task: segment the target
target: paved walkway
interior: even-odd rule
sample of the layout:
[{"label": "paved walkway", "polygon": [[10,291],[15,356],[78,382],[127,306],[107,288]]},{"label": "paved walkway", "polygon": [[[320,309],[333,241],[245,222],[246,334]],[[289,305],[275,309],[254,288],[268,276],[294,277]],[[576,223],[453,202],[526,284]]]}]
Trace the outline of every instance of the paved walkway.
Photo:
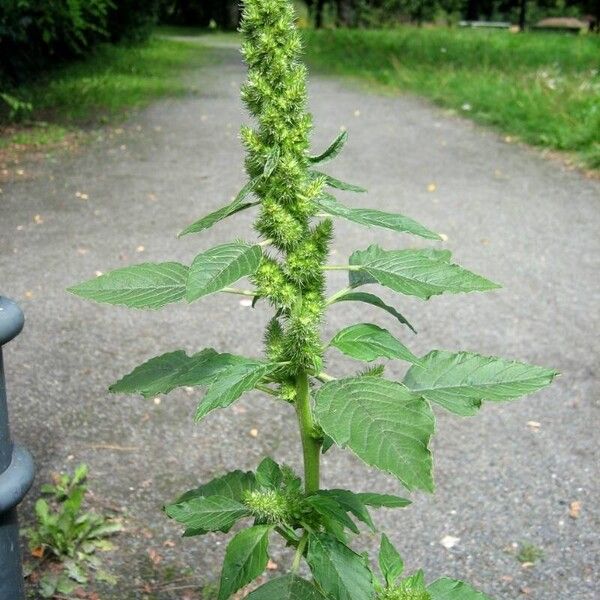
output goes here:
[{"label": "paved walkway", "polygon": [[[446,234],[459,262],[505,285],[497,294],[440,297],[427,302],[395,298],[420,333],[407,341],[417,353],[438,347],[467,349],[521,359],[559,369],[564,374],[552,388],[515,404],[486,407],[478,417],[462,420],[440,412],[435,447],[438,492],[433,497],[417,496],[413,507],[400,512],[383,511],[376,517],[404,553],[409,571],[422,565],[431,579],[442,574],[466,577],[498,600],[521,598],[591,600],[598,597],[599,521],[597,368],[598,364],[600,185],[480,128],[409,97],[396,98],[373,95],[330,79],[312,78],[311,94],[316,123],[315,148],[319,151],[345,126],[351,134],[347,150],[332,168],[332,174],[369,187],[370,194],[343,200],[403,212]],[[161,515],[160,505],[212,473],[240,467],[253,468],[266,453],[298,466],[298,443],[290,411],[251,394],[233,410],[219,411],[200,427],[191,419],[198,395],[182,391],[156,402],[108,395],[106,386],[147,358],[178,347],[193,351],[209,345],[250,355],[257,353],[269,310],[246,308],[234,297],[213,296],[193,305],[149,313],[89,304],[67,295],[64,288],[102,271],[140,261],[191,260],[200,249],[250,234],[252,215],[245,211],[199,236],[176,241],[175,234],[193,219],[225,203],[244,183],[237,131],[243,115],[237,93],[245,72],[234,50],[220,47],[213,65],[192,75],[200,95],[156,104],[117,130],[109,130],[79,156],[45,163],[31,179],[5,185],[0,200],[0,276],[2,293],[21,301],[28,318],[26,329],[7,351],[14,436],[32,448],[43,481],[51,472],[84,461],[90,465],[96,502],[126,508],[129,533],[119,538],[114,568],[124,574],[115,598],[140,598],[152,577],[164,583],[154,598],[184,598],[184,591],[166,591],[168,568],[192,567],[201,582],[217,577],[224,538],[178,539],[178,530]],[[324,459],[326,485],[400,492],[397,482],[365,468],[349,454],[333,451]],[[414,242],[391,232],[368,231],[340,221],[334,248],[339,260],[375,241],[388,248]],[[360,305],[332,309],[326,335],[355,320],[374,320],[406,337],[386,316]],[[543,549],[545,560],[526,570],[516,561],[514,544],[527,541]],[[332,354],[330,371],[348,374],[352,363]],[[451,550],[439,543],[447,535],[460,539]],[[581,502],[579,519],[569,517],[569,504]],[[332,291],[344,284],[342,273],[331,278]],[[31,519],[30,503],[22,511],[23,520]],[[376,547],[376,537],[365,537],[368,547]],[[149,548],[163,560],[149,560]],[[398,365],[389,373],[402,376]]]}]

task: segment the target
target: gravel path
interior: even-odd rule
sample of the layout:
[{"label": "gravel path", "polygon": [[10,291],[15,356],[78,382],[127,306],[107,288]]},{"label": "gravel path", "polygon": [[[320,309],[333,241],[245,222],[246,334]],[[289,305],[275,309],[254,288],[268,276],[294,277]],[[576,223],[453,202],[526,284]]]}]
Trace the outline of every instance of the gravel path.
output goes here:
[{"label": "gravel path", "polygon": [[[401,512],[380,511],[378,521],[404,553],[409,571],[422,565],[430,579],[443,574],[465,577],[497,599],[598,599],[599,521],[597,370],[598,366],[600,185],[491,133],[412,98],[375,96],[338,82],[314,76],[310,95],[316,120],[315,149],[321,149],[345,126],[352,134],[346,151],[331,168],[332,174],[368,186],[370,194],[344,200],[402,212],[446,234],[458,262],[505,285],[499,292],[437,298],[427,303],[401,298],[394,299],[420,332],[412,339],[382,313],[346,303],[331,311],[326,336],[356,320],[374,320],[402,336],[417,353],[434,348],[465,349],[517,358],[559,369],[563,375],[554,386],[531,398],[504,406],[486,406],[476,418],[462,420],[439,412],[436,443],[437,494],[416,496],[414,506]],[[254,312],[235,297],[212,296],[194,305],[147,313],[85,303],[64,293],[68,285],[134,261],[191,260],[200,249],[250,234],[252,215],[245,211],[199,236],[176,240],[174,235],[193,219],[225,203],[244,183],[238,128],[243,115],[237,92],[245,73],[234,49],[218,48],[212,65],[190,76],[202,92],[193,97],[157,103],[118,129],[107,130],[78,156],[45,163],[3,189],[0,199],[0,272],[2,293],[20,301],[27,315],[26,329],[6,351],[14,435],[31,449],[40,471],[37,486],[53,471],[88,462],[95,504],[126,508],[129,533],[120,536],[112,567],[124,575],[117,590],[101,598],[186,598],[185,584],[170,582],[170,571],[191,567],[200,583],[215,580],[223,551],[223,537],[178,540],[179,530],[161,516],[161,504],[214,473],[240,467],[253,468],[266,453],[298,467],[298,441],[290,411],[251,393],[232,410],[216,412],[200,427],[191,420],[198,394],[181,391],[156,401],[108,395],[106,386],[147,358],[174,349],[196,350],[206,345],[250,355],[257,353],[269,311],[260,304]],[[348,453],[333,451],[324,458],[325,485],[402,492],[395,481],[365,468]],[[398,235],[339,222],[334,250],[339,260],[375,241],[388,248],[415,242]],[[544,560],[524,569],[515,557],[515,544],[529,542],[544,550]],[[352,362],[332,354],[329,371],[350,373]],[[33,492],[21,512],[23,521],[30,521]],[[460,539],[451,550],[439,543],[446,535]],[[343,273],[331,277],[332,292],[344,284]],[[568,516],[573,501],[581,502],[579,519]],[[377,538],[365,536],[364,544],[374,549]],[[401,377],[401,368],[394,365],[388,373]],[[275,561],[287,560],[277,549]]]}]

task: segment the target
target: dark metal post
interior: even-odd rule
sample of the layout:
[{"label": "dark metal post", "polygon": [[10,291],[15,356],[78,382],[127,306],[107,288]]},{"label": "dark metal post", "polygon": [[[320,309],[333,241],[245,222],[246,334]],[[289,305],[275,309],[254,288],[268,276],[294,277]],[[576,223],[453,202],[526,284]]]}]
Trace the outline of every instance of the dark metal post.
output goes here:
[{"label": "dark metal post", "polygon": [[0,600],[23,600],[24,594],[19,533],[16,508],[31,486],[34,474],[33,460],[27,450],[13,443],[10,437],[8,418],[7,400],[2,353],[3,346],[19,334],[24,324],[23,313],[15,303],[0,295]]}]

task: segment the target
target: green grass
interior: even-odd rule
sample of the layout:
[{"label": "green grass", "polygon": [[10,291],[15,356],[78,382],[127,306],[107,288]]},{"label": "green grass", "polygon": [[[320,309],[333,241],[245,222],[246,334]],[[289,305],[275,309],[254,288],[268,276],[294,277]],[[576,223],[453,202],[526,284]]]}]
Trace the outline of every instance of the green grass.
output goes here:
[{"label": "green grass", "polygon": [[203,52],[201,47],[183,42],[155,38],[136,46],[102,46],[95,53],[84,60],[55,69],[34,81],[9,92],[25,101],[30,102],[34,110],[27,116],[26,127],[0,140],[0,146],[12,143],[42,146],[58,142],[70,132],[82,126],[96,125],[120,118],[129,110],[143,107],[157,98],[188,93],[190,89],[182,79],[182,72],[203,60]]},{"label": "green grass", "polygon": [[383,85],[388,89],[412,92],[429,98],[439,105],[455,109],[465,116],[483,124],[491,125],[528,143],[575,154],[580,162],[590,168],[600,168],[600,36],[567,36],[545,33],[512,34],[506,31],[483,31],[402,27],[394,30],[357,30],[305,31],[308,62],[316,69],[328,73],[355,77]]}]

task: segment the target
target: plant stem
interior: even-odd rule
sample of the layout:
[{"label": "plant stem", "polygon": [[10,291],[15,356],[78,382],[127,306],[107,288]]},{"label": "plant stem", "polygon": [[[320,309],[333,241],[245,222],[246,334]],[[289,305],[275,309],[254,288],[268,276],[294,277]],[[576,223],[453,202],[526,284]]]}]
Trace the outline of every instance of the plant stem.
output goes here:
[{"label": "plant stem", "polygon": [[333,303],[339,298],[346,294],[347,293],[352,292],[353,288],[351,287],[346,287],[329,297],[326,301],[326,305],[329,305]]},{"label": "plant stem", "polygon": [[278,393],[274,390],[266,385],[258,384],[255,387],[256,389],[274,397],[278,397]]},{"label": "plant stem", "polygon": [[339,270],[354,271],[358,271],[362,269],[362,265],[324,265],[321,269],[328,271]]},{"label": "plant stem", "polygon": [[292,564],[291,569],[292,573],[297,573],[299,568],[301,559],[305,551],[308,540],[308,532],[305,530],[296,550],[296,552]]},{"label": "plant stem", "polygon": [[319,490],[320,484],[320,456],[321,442],[314,437],[315,427],[311,404],[309,382],[307,373],[303,371],[296,376],[296,407],[303,449],[304,465],[305,493],[312,494]]},{"label": "plant stem", "polygon": [[324,372],[319,372],[315,377],[320,381],[325,382],[329,382],[334,381],[337,379],[336,378]]},{"label": "plant stem", "polygon": [[244,290],[236,288],[225,287],[220,291],[226,293],[246,296],[250,297],[254,297],[258,294],[257,293],[256,291],[248,290]]}]

